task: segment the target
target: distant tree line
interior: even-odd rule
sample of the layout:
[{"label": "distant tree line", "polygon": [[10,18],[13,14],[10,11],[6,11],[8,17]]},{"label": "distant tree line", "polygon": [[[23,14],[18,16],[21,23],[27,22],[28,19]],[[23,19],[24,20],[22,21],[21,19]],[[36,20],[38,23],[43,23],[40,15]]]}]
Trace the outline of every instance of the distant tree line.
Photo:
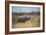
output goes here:
[{"label": "distant tree line", "polygon": [[19,15],[28,14],[39,15],[40,15],[40,12],[35,12],[23,13],[25,12],[21,13],[22,12],[19,13],[15,12],[13,13],[12,11],[12,15]]}]

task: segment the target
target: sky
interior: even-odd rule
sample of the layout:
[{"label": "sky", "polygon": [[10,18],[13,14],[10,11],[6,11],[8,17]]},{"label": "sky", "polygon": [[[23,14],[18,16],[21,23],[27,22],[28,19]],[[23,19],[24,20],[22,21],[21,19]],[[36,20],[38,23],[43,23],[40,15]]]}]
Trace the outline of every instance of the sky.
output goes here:
[{"label": "sky", "polygon": [[15,12],[20,13],[20,12],[22,13],[25,12],[23,13],[35,12],[40,12],[40,7],[24,7],[16,6],[12,6],[12,12],[15,13]]}]

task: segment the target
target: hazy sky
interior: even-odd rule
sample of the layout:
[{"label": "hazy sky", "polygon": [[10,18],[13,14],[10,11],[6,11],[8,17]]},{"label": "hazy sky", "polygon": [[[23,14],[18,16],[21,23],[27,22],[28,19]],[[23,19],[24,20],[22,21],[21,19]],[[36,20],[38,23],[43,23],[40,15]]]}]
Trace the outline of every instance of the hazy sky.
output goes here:
[{"label": "hazy sky", "polygon": [[33,12],[31,11],[36,12],[40,12],[40,8],[38,7],[24,7],[16,6],[12,6],[12,10],[13,14],[15,12],[21,13],[19,12],[26,12],[24,13]]}]

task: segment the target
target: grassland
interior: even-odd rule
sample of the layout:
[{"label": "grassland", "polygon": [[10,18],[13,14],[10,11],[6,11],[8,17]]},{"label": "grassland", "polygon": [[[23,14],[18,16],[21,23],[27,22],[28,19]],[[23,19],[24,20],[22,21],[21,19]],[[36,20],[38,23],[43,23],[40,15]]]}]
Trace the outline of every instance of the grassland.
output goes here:
[{"label": "grassland", "polygon": [[[30,28],[30,27],[39,27],[40,26],[40,15],[22,15],[20,16],[20,15],[15,15],[15,16],[14,15],[12,19],[13,19],[12,24],[13,26],[12,26],[13,28]],[[27,18],[32,18],[32,20],[28,20],[28,21],[22,23],[22,22],[16,22],[16,18],[19,18],[19,17],[27,17]],[[14,18],[14,19],[13,18]]]}]

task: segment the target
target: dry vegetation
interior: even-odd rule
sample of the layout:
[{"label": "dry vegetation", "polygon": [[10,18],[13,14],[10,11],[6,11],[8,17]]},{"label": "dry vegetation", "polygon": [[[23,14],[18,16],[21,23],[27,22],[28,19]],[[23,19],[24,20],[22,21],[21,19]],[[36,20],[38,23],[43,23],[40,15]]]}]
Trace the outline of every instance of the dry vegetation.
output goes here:
[{"label": "dry vegetation", "polygon": [[38,15],[15,15],[15,19],[20,17],[23,17],[32,18],[32,20],[28,20],[28,21],[21,23],[23,22],[16,22],[16,20],[15,20],[15,24],[14,22],[13,27],[18,28],[24,28],[35,27],[39,27],[40,25],[40,16]]}]

